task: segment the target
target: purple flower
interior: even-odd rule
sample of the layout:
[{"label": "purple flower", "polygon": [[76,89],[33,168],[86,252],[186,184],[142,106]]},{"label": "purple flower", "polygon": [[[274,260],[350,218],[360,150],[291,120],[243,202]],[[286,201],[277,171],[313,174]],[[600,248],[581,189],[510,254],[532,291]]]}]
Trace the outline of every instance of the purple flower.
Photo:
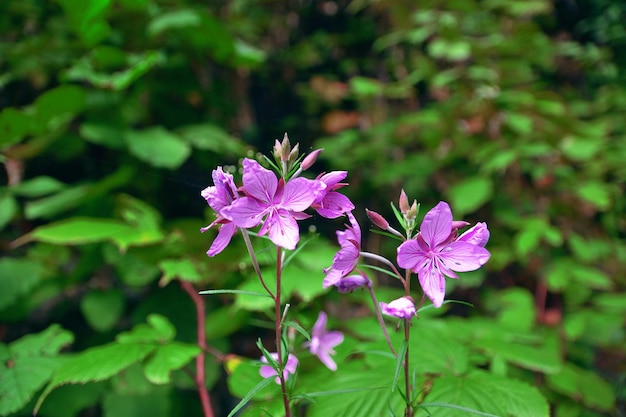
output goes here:
[{"label": "purple flower", "polygon": [[201,194],[208,204],[217,214],[217,218],[209,225],[200,229],[202,233],[215,225],[219,225],[219,231],[217,236],[206,254],[212,257],[221,252],[227,246],[237,229],[236,225],[221,215],[221,210],[231,204],[238,196],[238,194],[231,174],[223,172],[222,167],[218,167],[217,169],[213,170],[212,175],[214,186],[210,186],[202,190]]},{"label": "purple flower", "polygon": [[336,190],[348,184],[341,182],[347,175],[347,171],[334,171],[318,177],[318,180],[326,184],[326,188],[322,194],[318,196],[312,206],[320,215],[326,218],[336,218],[347,212],[352,211],[355,207],[351,201],[345,196],[337,192]]},{"label": "purple flower", "polygon": [[[288,358],[283,370],[283,377],[286,381],[290,374],[295,374],[298,364],[298,360],[293,354],[288,354]],[[275,382],[280,385],[280,379],[275,369],[270,365],[265,365],[260,367],[260,375],[264,378],[268,378],[276,375]],[[269,353],[274,360],[278,361],[278,353]],[[268,363],[267,357],[263,356],[260,360],[264,363]]]},{"label": "purple flower", "polygon": [[353,291],[359,288],[364,287],[371,288],[372,284],[370,279],[364,275],[351,275],[337,280],[333,285],[336,286],[339,293],[348,293]]},{"label": "purple flower", "polygon": [[390,302],[389,304],[382,302],[379,303],[383,314],[403,319],[411,319],[416,313],[415,306],[413,301],[411,297],[407,296],[402,297],[397,299]]},{"label": "purple flower", "polygon": [[361,230],[356,220],[350,211],[347,215],[352,226],[346,226],[346,230],[336,232],[341,249],[334,256],[332,265],[328,268],[324,270],[325,276],[323,284],[324,288],[335,285],[337,281],[351,273],[357,265],[360,254],[361,242]]},{"label": "purple flower", "polygon": [[342,333],[338,331],[326,331],[327,316],[325,312],[320,312],[313,329],[310,342],[305,342],[304,346],[309,348],[310,352],[318,357],[325,366],[332,371],[336,370],[337,366],[330,355],[335,354],[334,347],[342,343],[344,339],[344,337]]},{"label": "purple flower", "polygon": [[475,242],[480,243],[488,239],[488,231],[486,225],[471,229],[455,241],[455,229],[453,229],[452,213],[448,204],[444,202],[440,202],[426,214],[420,228],[420,232],[416,238],[406,241],[399,246],[397,260],[400,267],[410,269],[417,273],[419,281],[424,292],[432,301],[436,308],[442,305],[445,293],[445,280],[444,275],[453,278],[458,278],[454,271],[461,272],[476,270],[488,261],[490,254],[487,250]]},{"label": "purple flower", "polygon": [[243,191],[246,195],[237,199],[229,206],[222,209],[220,214],[239,227],[248,228],[256,226],[264,220],[258,234],[260,236],[267,234],[273,243],[286,249],[294,250],[299,240],[299,229],[296,221],[311,217],[303,212],[316,200],[326,187],[321,181],[298,178],[293,179],[285,183],[282,179],[279,180],[273,172],[262,167],[255,161],[246,158],[243,162]]}]

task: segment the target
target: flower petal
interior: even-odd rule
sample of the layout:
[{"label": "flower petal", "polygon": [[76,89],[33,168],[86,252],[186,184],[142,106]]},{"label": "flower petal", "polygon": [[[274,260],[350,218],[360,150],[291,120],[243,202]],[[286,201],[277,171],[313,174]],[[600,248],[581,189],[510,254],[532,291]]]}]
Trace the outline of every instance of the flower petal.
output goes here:
[{"label": "flower petal", "polygon": [[420,232],[424,240],[429,246],[431,250],[435,250],[436,246],[446,241],[450,236],[452,229],[452,214],[449,205],[445,202],[441,201],[425,215],[420,227]]},{"label": "flower petal", "polygon": [[303,211],[310,207],[312,203],[316,200],[326,187],[326,185],[320,181],[303,178],[296,178],[289,181],[285,184],[284,191],[281,200],[280,205],[284,208],[298,212]]},{"label": "flower petal", "polygon": [[327,173],[318,178],[321,181],[325,183],[328,187],[328,189],[330,189],[335,185],[346,178],[347,174],[347,171],[334,171]]},{"label": "flower petal", "polygon": [[327,193],[325,197],[317,204],[314,205],[314,209],[323,217],[331,219],[339,217],[344,213],[352,211],[355,207],[353,203],[344,195],[334,191],[332,191]]},{"label": "flower petal", "polygon": [[234,223],[230,222],[224,224],[220,227],[219,231],[210,248],[207,252],[208,256],[212,257],[220,253],[230,242],[233,236],[237,232],[237,227]]},{"label": "flower petal", "polygon": [[240,227],[247,228],[253,227],[259,224],[266,210],[267,206],[255,198],[249,197],[242,197],[233,201],[231,205],[223,208],[220,213],[223,217],[231,221]]},{"label": "flower petal", "polygon": [[456,241],[449,244],[439,253],[439,257],[446,267],[454,271],[461,272],[472,271],[478,269],[488,261],[490,257],[489,251],[483,247],[474,245],[468,242]]},{"label": "flower petal", "polygon": [[443,302],[445,294],[445,279],[442,273],[436,268],[432,266],[419,270],[418,277],[421,287],[428,298],[431,299],[435,307],[440,307]]},{"label": "flower petal", "polygon": [[[299,240],[299,229],[296,221],[288,211],[283,209],[271,211],[266,220],[265,226],[269,229],[269,239],[275,244],[289,250],[294,250]],[[258,233],[262,234],[261,231]]]},{"label": "flower petal", "polygon": [[278,180],[275,174],[271,171],[260,166],[259,162],[246,158],[245,158],[242,164],[243,165],[244,173],[242,178],[244,191],[249,195],[253,197],[269,204],[272,203],[277,189]]},{"label": "flower petal", "polygon": [[402,243],[397,249],[397,262],[400,267],[406,269],[410,269],[417,271],[425,263],[430,260],[415,239],[411,239]]},{"label": "flower petal", "polygon": [[487,224],[483,222],[479,222],[471,228],[466,231],[461,235],[457,239],[457,241],[463,241],[471,243],[478,246],[485,247],[490,237],[490,233],[487,227]]}]

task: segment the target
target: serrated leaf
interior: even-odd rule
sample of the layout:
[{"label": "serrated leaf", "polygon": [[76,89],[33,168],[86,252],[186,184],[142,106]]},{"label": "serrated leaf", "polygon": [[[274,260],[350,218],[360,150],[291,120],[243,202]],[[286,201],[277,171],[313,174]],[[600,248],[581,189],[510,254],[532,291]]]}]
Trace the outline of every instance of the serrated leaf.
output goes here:
[{"label": "serrated leaf", "polygon": [[149,358],[144,366],[144,374],[149,381],[155,384],[166,384],[170,383],[170,375],[172,371],[182,368],[184,366],[200,353],[200,348],[195,345],[186,344],[178,342],[171,342],[173,343],[158,347],[152,356]]},{"label": "serrated leaf", "polygon": [[26,258],[11,258],[5,257],[0,259],[0,309],[7,307],[19,300],[21,296],[28,292],[40,282],[45,272],[44,266],[33,260]]},{"label": "serrated leaf", "polygon": [[185,162],[191,153],[191,148],[188,143],[183,140],[178,136],[162,127],[154,127],[145,130],[131,131],[125,133],[124,138],[130,152],[139,159],[155,167],[161,168],[172,169],[177,168]]},{"label": "serrated leaf", "polygon": [[131,331],[121,333],[115,338],[118,342],[123,344],[144,343],[164,343],[172,341],[176,334],[176,330],[170,321],[163,316],[156,314],[152,314],[147,317],[148,324],[140,324],[134,327]]},{"label": "serrated leaf", "polygon": [[52,325],[41,333],[28,335],[21,338],[9,345],[0,344],[0,415],[6,415],[18,410],[31,400],[35,393],[48,381],[52,374],[63,362],[63,358],[56,357],[61,348],[73,342],[73,335],[57,325]]},{"label": "serrated leaf", "polygon": [[446,405],[462,407],[467,409],[498,416],[533,417],[549,417],[549,407],[547,402],[536,388],[523,382],[490,374],[480,371],[464,376],[445,376],[434,380],[432,389],[425,399],[415,417],[434,415],[438,417],[464,417],[470,415],[466,410],[448,407]]}]

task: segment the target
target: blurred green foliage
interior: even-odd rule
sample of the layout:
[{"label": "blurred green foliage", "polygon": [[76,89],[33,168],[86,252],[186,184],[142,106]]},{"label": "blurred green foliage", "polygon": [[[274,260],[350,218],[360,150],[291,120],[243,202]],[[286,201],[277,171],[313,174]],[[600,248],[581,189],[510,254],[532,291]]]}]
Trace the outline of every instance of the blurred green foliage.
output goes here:
[{"label": "blurred green foliage", "polygon": [[[465,405],[518,414],[545,408],[533,385],[550,402],[551,416],[625,416],[626,210],[624,196],[626,173],[626,62],[623,58],[625,5],[608,0],[557,1],[539,0],[371,0],[302,2],[154,0],[3,0],[0,7],[0,150],[5,176],[0,189],[0,415],[30,415],[41,389],[70,383],[52,392],[39,411],[42,416],[199,415],[200,410],[192,380],[183,371],[196,354],[194,306],[176,281],[186,280],[201,288],[258,290],[252,269],[238,240],[214,260],[204,256],[214,231],[201,235],[197,230],[211,221],[199,191],[210,183],[211,169],[267,149],[285,132],[306,151],[312,147],[326,148],[315,170],[349,170],[347,193],[357,205],[357,216],[366,230],[365,206],[393,219],[389,201],[396,201],[401,188],[428,208],[446,198],[458,219],[488,222],[492,235],[488,247],[493,255],[486,269],[447,283],[449,297],[472,302],[476,308],[447,307],[417,322],[414,332],[432,336],[416,340],[415,363],[423,364],[424,404],[488,396],[491,389],[509,392],[508,407],[477,401]],[[265,335],[267,300],[243,294],[207,297],[207,337],[213,349],[234,354],[224,361],[208,360],[207,379],[218,415],[226,415],[237,401],[224,393],[242,397],[256,382],[257,369],[241,357],[259,358],[255,338]],[[355,320],[366,301],[359,293],[344,298],[321,290],[321,271],[333,258],[333,231],[326,224],[285,270],[285,286],[294,314],[303,325],[311,325],[319,307],[335,313],[337,329],[350,330],[375,348],[382,341],[370,336],[373,323]],[[350,388],[392,377],[383,370],[390,365],[369,354],[360,363],[341,362],[364,346],[348,341],[339,349],[337,378],[311,364],[301,392],[327,391],[330,379]],[[363,247],[395,257],[395,246],[369,233]],[[327,415],[334,403],[320,396],[309,415]],[[386,402],[346,413],[388,412]],[[459,410],[440,408],[435,415],[462,415]],[[528,411],[514,392],[529,393]],[[360,392],[345,404],[362,404],[366,397]],[[447,379],[464,382],[452,393]],[[357,380],[364,368],[372,374],[370,380]]]}]

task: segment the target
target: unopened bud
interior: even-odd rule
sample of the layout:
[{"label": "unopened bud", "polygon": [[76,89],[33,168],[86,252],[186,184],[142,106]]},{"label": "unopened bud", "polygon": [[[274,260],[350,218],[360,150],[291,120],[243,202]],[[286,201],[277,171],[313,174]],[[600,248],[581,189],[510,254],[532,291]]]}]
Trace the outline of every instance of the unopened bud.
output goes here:
[{"label": "unopened bud", "polygon": [[282,148],[282,146],[280,142],[276,139],[273,148],[273,153],[274,157],[277,161],[281,160]]},{"label": "unopened bud", "polygon": [[312,166],[316,161],[319,155],[323,150],[324,149],[316,149],[305,157],[302,162],[301,164],[301,168],[302,170],[306,170]]},{"label": "unopened bud", "polygon": [[404,190],[402,188],[399,200],[399,205],[401,213],[406,214],[409,210],[409,203],[408,198]]},{"label": "unopened bud", "polygon": [[389,229],[389,224],[387,220],[381,215],[373,211],[366,209],[366,213],[371,222],[375,225],[383,230],[385,230]]},{"label": "unopened bud", "polygon": [[459,229],[471,224],[465,221],[453,221],[452,224],[452,229]]},{"label": "unopened bud", "polygon": [[287,133],[285,133],[284,136],[281,146],[280,160],[283,161],[288,161],[291,150],[291,147],[289,139]]},{"label": "unopened bud", "polygon": [[407,218],[411,219],[415,219],[417,216],[418,209],[418,205],[416,200],[415,199],[409,210],[408,211]]},{"label": "unopened bud", "polygon": [[296,161],[299,155],[299,143],[297,143],[291,150],[288,156],[288,159],[290,163],[292,163]]}]

